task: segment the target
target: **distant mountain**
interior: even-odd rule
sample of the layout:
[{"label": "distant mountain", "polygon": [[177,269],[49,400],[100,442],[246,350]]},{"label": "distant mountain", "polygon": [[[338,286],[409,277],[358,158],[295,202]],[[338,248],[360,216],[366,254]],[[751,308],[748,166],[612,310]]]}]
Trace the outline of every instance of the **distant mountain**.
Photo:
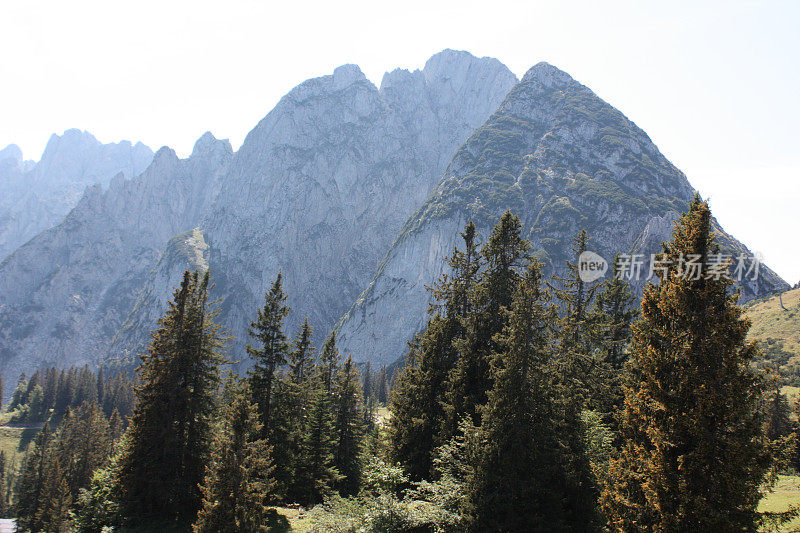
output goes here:
[{"label": "distant mountain", "polygon": [[[548,272],[561,271],[570,257],[570,245],[575,233],[584,227],[591,236],[590,249],[611,260],[617,252],[653,253],[670,235],[674,219],[687,208],[694,192],[686,177],[661,154],[646,134],[622,114],[567,74],[548,64],[541,63],[530,69],[497,110],[458,150],[429,199],[409,218],[377,270],[371,283],[338,324],[340,350],[374,363],[391,363],[406,353],[406,342],[423,326],[429,295],[425,287],[438,278],[466,222],[473,219],[484,239],[506,208],[520,216],[536,255],[546,263]],[[785,289],[786,283],[766,267],[757,281],[741,285],[745,300]],[[724,250],[745,254],[746,248],[716,225]]]},{"label": "distant mountain", "polygon": [[227,144],[208,135],[199,140],[191,157],[180,161],[170,149],[159,150],[146,172],[132,179],[114,179],[106,192],[91,188],[62,223],[32,239],[0,264],[0,369],[7,378],[45,363],[64,365],[96,361],[112,356],[133,354],[143,349],[181,269],[197,265],[198,256],[210,267],[217,295],[224,297],[221,319],[236,337],[231,356],[243,359],[247,328],[277,272],[282,269],[293,312],[288,325],[292,329],[308,315],[320,341],[368,283],[377,264],[408,217],[429,194],[458,146],[494,111],[517,80],[499,61],[448,50],[432,57],[421,71],[396,70],[385,75],[378,89],[353,65],[340,66],[332,75],[310,80],[293,89],[254,129],[234,156]]},{"label": "distant mountain", "polygon": [[64,365],[94,363],[107,357],[110,343],[137,302],[171,238],[197,226],[215,198],[233,154],[229,143],[207,134],[198,140],[190,157],[182,160],[169,148],[160,149],[145,172],[133,179],[125,179],[121,173],[111,180],[105,192],[99,184],[89,187],[77,205],[59,225],[44,231],[19,248],[0,264],[0,358],[3,375],[10,378],[45,364]]},{"label": "distant mountain", "polygon": [[0,260],[41,231],[59,223],[76,204],[87,187],[96,184],[107,185],[114,176],[121,172],[128,178],[138,175],[150,164],[153,154],[149,148],[141,143],[133,145],[128,141],[103,145],[88,132],[72,129],[60,136],[56,135],[51,136],[40,162],[23,161],[21,152],[17,146],[12,145],[0,151]]}]

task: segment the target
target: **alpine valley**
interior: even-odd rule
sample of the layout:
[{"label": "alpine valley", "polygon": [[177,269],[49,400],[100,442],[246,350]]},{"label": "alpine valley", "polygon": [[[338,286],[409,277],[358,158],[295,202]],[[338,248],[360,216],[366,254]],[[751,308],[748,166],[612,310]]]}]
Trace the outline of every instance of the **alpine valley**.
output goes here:
[{"label": "alpine valley", "polygon": [[[447,50],[433,56],[420,71],[398,70],[385,74],[378,88],[354,65],[339,66],[331,75],[305,81],[287,94],[251,131],[238,151],[207,132],[197,141],[190,157],[182,159],[166,146],[154,154],[142,144],[101,145],[91,135],[73,130],[51,140],[40,162],[27,162],[13,145],[0,153],[0,371],[9,383],[41,366],[93,365],[142,352],[185,268],[210,269],[214,295],[222,299],[219,321],[232,334],[229,357],[246,362],[247,329],[277,273],[281,271],[291,310],[286,329],[294,332],[307,316],[319,343],[331,329],[338,330],[340,350],[357,360],[389,365],[406,354],[406,342],[424,326],[429,287],[438,278],[466,223],[471,219],[484,238],[507,209],[518,215],[547,274],[563,270],[576,231],[587,229],[590,249],[609,259],[619,252],[654,253],[670,235],[675,219],[690,206],[695,191],[685,175],[672,165],[641,129],[583,85],[550,64],[538,63],[519,80],[498,60]],[[782,291],[789,286],[765,265],[757,280],[740,284],[742,302]],[[750,252],[714,221],[722,248],[736,254]]]}]

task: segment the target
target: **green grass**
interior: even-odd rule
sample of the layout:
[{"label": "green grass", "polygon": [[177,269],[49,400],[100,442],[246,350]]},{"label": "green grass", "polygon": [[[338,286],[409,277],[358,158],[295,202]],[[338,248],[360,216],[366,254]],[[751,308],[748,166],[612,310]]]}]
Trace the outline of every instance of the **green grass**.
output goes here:
[{"label": "green grass", "polygon": [[289,529],[283,529],[273,528],[272,532],[277,533],[283,531],[295,533],[307,533],[311,531],[313,526],[312,518],[308,515],[307,511],[300,509],[285,507],[275,507],[274,509],[287,520]]},{"label": "green grass", "polygon": [[[762,512],[781,512],[790,509],[791,507],[800,505],[800,476],[792,476],[780,475],[777,483],[772,492],[767,493],[762,499],[759,505],[758,510]],[[800,528],[800,516],[782,527],[781,531],[789,532]]]},{"label": "green grass", "polygon": [[767,342],[772,339],[782,342],[784,349],[793,354],[793,358],[800,359],[800,289],[795,289],[783,293],[782,298],[785,309],[780,306],[780,300],[778,296],[755,302],[746,308],[746,313],[752,322],[752,326],[749,335],[750,339]]},{"label": "green grass", "polygon": [[18,468],[34,439],[40,428],[21,428],[4,426],[6,427],[0,427],[0,450],[5,453],[7,464],[9,466],[16,464]]}]

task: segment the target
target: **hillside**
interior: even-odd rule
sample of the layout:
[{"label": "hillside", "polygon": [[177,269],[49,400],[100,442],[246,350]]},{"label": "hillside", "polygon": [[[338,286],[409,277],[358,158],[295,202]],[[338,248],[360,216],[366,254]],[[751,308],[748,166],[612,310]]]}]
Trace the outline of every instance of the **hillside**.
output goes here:
[{"label": "hillside", "polygon": [[786,383],[795,386],[800,386],[800,289],[795,289],[782,293],[783,308],[781,304],[781,299],[777,296],[756,300],[750,303],[746,308],[747,316],[752,320],[752,326],[749,334],[751,339],[759,342],[764,353],[764,363],[777,368],[780,374],[786,379]]}]

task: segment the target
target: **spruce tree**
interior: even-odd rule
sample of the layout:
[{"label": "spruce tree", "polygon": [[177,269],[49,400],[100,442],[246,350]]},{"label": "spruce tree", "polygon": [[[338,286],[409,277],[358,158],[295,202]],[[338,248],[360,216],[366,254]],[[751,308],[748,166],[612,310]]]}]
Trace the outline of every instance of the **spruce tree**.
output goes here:
[{"label": "spruce tree", "polygon": [[[711,214],[706,203],[696,196],[689,211],[677,222],[671,241],[665,245],[661,258],[668,268],[659,273],[659,284],[648,284],[644,290],[641,319],[634,325],[631,349],[631,375],[626,387],[621,423],[622,447],[611,460],[601,500],[612,531],[752,531],[756,529],[756,507],[761,497],[759,488],[772,461],[763,434],[763,416],[759,408],[764,383],[750,366],[758,348],[745,339],[750,325],[730,288],[733,282],[725,276],[717,276],[707,267],[718,252],[712,232]],[[698,271],[687,268],[687,260],[703,267]]]},{"label": "spruce tree", "polygon": [[335,431],[336,444],[335,455],[335,467],[341,478],[337,486],[342,494],[347,495],[356,494],[360,488],[361,480],[361,451],[363,432],[361,412],[363,408],[361,400],[362,395],[360,377],[358,370],[349,355],[337,375],[337,397]]},{"label": "spruce tree", "polygon": [[780,388],[776,386],[767,403],[766,408],[766,427],[765,432],[768,440],[775,441],[792,433],[792,422],[790,418],[791,409],[785,396],[781,393]]},{"label": "spruce tree", "polygon": [[6,456],[4,451],[0,451],[0,516],[7,516],[9,510],[8,506],[9,502],[7,487],[7,465]]},{"label": "spruce tree", "polygon": [[567,261],[567,272],[563,275],[554,275],[552,281],[548,284],[561,310],[561,317],[557,322],[558,335],[557,366],[566,390],[572,394],[581,407],[597,408],[597,401],[605,374],[597,370],[602,362],[601,356],[595,350],[592,342],[593,320],[596,316],[589,312],[596,292],[601,285],[597,282],[587,283],[582,279],[579,268],[579,258],[587,249],[589,238],[585,230],[581,230],[574,238],[572,248],[574,261]]},{"label": "spruce tree", "polygon": [[210,311],[208,301],[209,280],[207,271],[203,276],[185,271],[181,286],[175,291],[166,313],[159,321],[159,329],[153,333],[153,339],[138,371],[142,384],[136,391],[137,402],[130,424],[127,443],[120,461],[119,476],[122,492],[120,499],[122,515],[131,523],[152,522],[187,524],[196,516],[200,503],[199,485],[202,480],[209,452],[212,417],[216,408],[215,395],[219,380],[219,365],[225,361],[219,351],[225,340],[214,320],[215,312]]},{"label": "spruce tree", "polygon": [[[457,354],[455,341],[463,335],[464,329],[463,325],[471,308],[470,297],[480,265],[477,249],[475,226],[470,221],[462,235],[464,250],[455,249],[448,260],[449,272],[445,272],[431,290],[434,301],[429,310],[430,316],[425,330],[411,344],[411,350],[391,398],[391,408],[393,415],[389,422],[389,455],[392,461],[400,463],[412,480],[429,479],[434,449],[443,442],[443,428],[446,417],[446,392],[447,380],[456,362]],[[382,369],[381,387],[385,386],[385,369]]]},{"label": "spruce tree", "polygon": [[614,431],[616,427],[616,414],[621,410],[623,394],[622,386],[623,374],[623,366],[627,358],[627,347],[630,341],[631,326],[638,313],[638,308],[634,306],[635,299],[629,285],[623,278],[619,269],[621,255],[617,255],[614,262],[614,272],[599,285],[593,306],[587,315],[588,333],[593,354],[590,360],[593,365],[589,382],[592,386],[590,405],[602,418],[602,422]]},{"label": "spruce tree", "polygon": [[321,353],[319,364],[319,372],[324,390],[330,395],[334,393],[335,379],[340,362],[340,355],[336,346],[336,333],[334,330],[326,340]]},{"label": "spruce tree", "polygon": [[492,387],[490,365],[491,355],[498,347],[494,337],[504,329],[506,317],[502,310],[510,305],[522,270],[530,259],[528,252],[531,244],[522,237],[522,224],[518,217],[506,211],[495,226],[489,239],[481,248],[481,255],[486,267],[480,273],[476,282],[467,287],[466,300],[461,302],[466,308],[466,314],[462,320],[463,334],[455,342],[458,354],[457,361],[448,378],[447,407],[447,420],[444,428],[442,441],[448,440],[454,433],[461,418],[468,415],[476,426],[480,424],[479,407],[486,403],[488,390]]},{"label": "spruce tree", "polygon": [[472,477],[469,483],[466,510],[468,529],[475,532],[492,531],[565,531],[571,519],[564,506],[567,495],[566,484],[570,480],[565,470],[565,460],[558,433],[557,413],[551,397],[552,389],[548,366],[550,354],[548,329],[554,313],[546,306],[550,295],[540,287],[541,264],[532,261],[515,292],[504,331],[497,338],[499,350],[492,361],[493,387],[489,392],[478,435],[481,446],[477,453]]},{"label": "spruce tree", "polygon": [[630,288],[629,283],[625,281],[619,269],[620,255],[617,255],[614,262],[614,274],[601,284],[595,298],[595,304],[589,314],[590,332],[594,345],[599,349],[603,361],[607,363],[615,370],[620,370],[625,362],[627,355],[625,351],[630,339],[631,326],[638,314],[638,308],[634,306],[636,300]]},{"label": "spruce tree", "polygon": [[295,338],[288,359],[288,370],[280,378],[274,395],[274,405],[272,411],[273,426],[268,436],[268,440],[276,455],[282,459],[276,464],[275,473],[277,491],[287,499],[303,503],[313,482],[310,471],[308,451],[305,445],[305,440],[309,430],[310,416],[310,407],[314,384],[313,365],[314,349],[311,343],[312,330],[307,318]]},{"label": "spruce tree", "polygon": [[201,490],[203,495],[202,506],[193,528],[195,533],[254,533],[264,531],[270,514],[267,504],[273,486],[271,450],[266,441],[260,438],[261,427],[256,407],[249,400],[250,392],[245,388],[239,388],[232,403],[227,407],[221,430],[215,440],[212,455]]},{"label": "spruce tree", "polygon": [[309,413],[308,425],[303,442],[305,461],[304,469],[306,473],[307,485],[301,488],[301,498],[304,503],[311,505],[321,502],[341,479],[336,466],[336,449],[335,426],[336,418],[334,396],[326,391],[324,385],[323,375],[318,365],[312,386],[308,409]]},{"label": "spruce tree", "polygon": [[40,508],[44,499],[48,474],[48,468],[51,463],[51,457],[54,452],[51,443],[53,435],[48,422],[34,439],[34,447],[26,458],[17,483],[16,492],[16,508],[18,524],[20,528],[34,532],[41,531],[45,525]]},{"label": "spruce tree", "polygon": [[265,293],[265,305],[258,311],[257,319],[251,323],[248,333],[253,338],[258,341],[259,347],[247,346],[247,352],[254,361],[254,366],[250,374],[250,388],[259,412],[260,421],[262,425],[262,436],[267,437],[271,430],[271,409],[273,401],[272,395],[276,371],[281,365],[285,363],[289,348],[286,336],[283,331],[283,322],[291,309],[285,305],[287,297],[283,290],[282,283],[282,274],[279,272],[270,290]]}]

